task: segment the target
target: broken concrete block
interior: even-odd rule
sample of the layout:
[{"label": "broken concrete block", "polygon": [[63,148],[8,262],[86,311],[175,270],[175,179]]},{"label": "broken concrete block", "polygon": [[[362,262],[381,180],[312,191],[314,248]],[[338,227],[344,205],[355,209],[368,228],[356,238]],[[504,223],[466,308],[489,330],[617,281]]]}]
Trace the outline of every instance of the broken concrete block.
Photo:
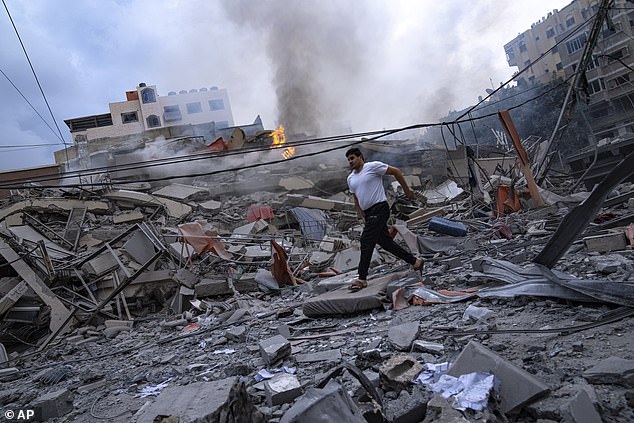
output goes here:
[{"label": "broken concrete block", "polygon": [[401,391],[398,398],[385,404],[384,411],[387,421],[394,423],[417,423],[421,422],[426,413],[427,403],[431,398],[432,393],[419,385],[415,385],[412,389],[411,394],[406,390]]},{"label": "broken concrete block", "polygon": [[259,286],[256,280],[257,272],[252,272],[248,273],[243,273],[238,281],[233,281],[234,288],[240,293],[244,293],[259,291]]},{"label": "broken concrete block", "polygon": [[439,394],[435,394],[432,398],[426,405],[426,414],[423,423],[433,423],[437,422],[450,423],[467,423],[470,421],[465,418],[461,412],[453,408],[453,407],[449,400]]},{"label": "broken concrete block", "polygon": [[195,274],[186,268],[180,268],[175,272],[174,278],[183,285],[189,288],[193,288],[199,280],[199,276]]},{"label": "broken concrete block", "polygon": [[36,415],[35,417],[37,421],[45,421],[49,419],[64,416],[73,410],[73,394],[67,389],[63,389],[51,392],[37,398],[29,407],[35,409]]},{"label": "broken concrete block", "polygon": [[291,354],[291,344],[287,339],[280,335],[277,335],[270,338],[260,341],[259,346],[261,355],[264,361],[269,365],[283,359]]},{"label": "broken concrete block", "polygon": [[295,375],[282,372],[274,375],[271,379],[266,380],[264,384],[267,402],[269,407],[291,402],[300,395],[302,394],[302,388],[299,381]]},{"label": "broken concrete block", "polygon": [[228,295],[233,293],[226,278],[221,279],[203,279],[198,282],[194,288],[195,293],[197,298],[213,296]]},{"label": "broken concrete block", "polygon": [[447,374],[455,377],[474,372],[493,374],[500,382],[500,387],[501,409],[503,413],[507,413],[520,407],[549,392],[549,387],[529,373],[497,355],[477,342],[471,341],[462,351],[448,370]]},{"label": "broken concrete block", "polygon": [[235,327],[232,327],[228,329],[224,332],[224,335],[227,339],[232,340],[236,342],[244,342],[246,339],[247,328],[244,326],[239,326]]},{"label": "broken concrete block", "polygon": [[590,397],[586,391],[582,389],[575,396],[568,405],[568,409],[563,412],[568,418],[563,420],[578,423],[600,423],[604,421],[596,410]]},{"label": "broken concrete block", "polygon": [[145,217],[144,213],[139,210],[135,209],[135,210],[128,212],[123,212],[112,216],[114,224],[118,224],[127,223],[127,224],[141,222],[143,221]]},{"label": "broken concrete block", "polygon": [[383,385],[390,388],[395,391],[398,392],[410,386],[413,380],[420,374],[423,369],[423,365],[416,360],[413,356],[406,354],[398,354],[391,357],[379,370],[380,379],[382,384]]},{"label": "broken concrete block", "polygon": [[495,312],[492,310],[485,307],[480,307],[470,304],[465,311],[462,316],[462,320],[467,321],[474,321],[474,322],[482,320],[487,320],[495,316]]},{"label": "broken concrete block", "polygon": [[634,386],[634,360],[629,360],[618,357],[612,356],[601,361],[591,368],[585,371],[582,376],[589,382],[595,384],[618,384],[631,387]]},{"label": "broken concrete block", "polygon": [[418,322],[408,322],[406,323],[390,327],[388,331],[388,338],[390,342],[397,350],[404,351],[410,351],[412,344],[418,337],[420,328]]},{"label": "broken concrete block", "polygon": [[209,212],[218,212],[220,211],[222,207],[222,203],[218,201],[213,200],[209,200],[198,205],[202,210]]},{"label": "broken concrete block", "polygon": [[311,388],[306,391],[280,419],[280,423],[330,422],[363,423],[368,423],[357,406],[341,385],[332,380],[322,389],[316,388]]},{"label": "broken concrete block", "polygon": [[313,353],[300,354],[296,354],[294,357],[297,363],[325,362],[339,362],[342,357],[340,349],[332,349],[330,350],[326,350]]},{"label": "broken concrete block", "polygon": [[236,423],[240,421],[262,423],[264,419],[251,402],[243,383],[234,384],[236,378],[228,378],[211,382],[197,382],[186,385],[169,386],[162,391],[153,402],[146,406],[142,407],[136,415],[136,423],[153,423],[159,421],[170,421],[184,423],[222,421],[223,417],[230,415]]},{"label": "broken concrete block", "polygon": [[117,326],[113,327],[104,328],[103,333],[105,337],[111,339],[115,337],[120,333],[125,331],[129,332],[130,328],[122,326]]},{"label": "broken concrete block", "polygon": [[592,236],[583,238],[583,240],[585,247],[588,252],[607,252],[611,251],[624,250],[628,244],[626,236],[623,232]]}]

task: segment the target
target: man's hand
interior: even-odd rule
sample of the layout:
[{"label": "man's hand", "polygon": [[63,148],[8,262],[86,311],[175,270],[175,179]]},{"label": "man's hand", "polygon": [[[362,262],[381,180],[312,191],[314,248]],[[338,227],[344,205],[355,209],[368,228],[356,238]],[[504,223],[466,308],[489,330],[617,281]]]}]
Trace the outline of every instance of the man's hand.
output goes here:
[{"label": "man's hand", "polygon": [[404,193],[407,198],[411,199],[415,199],[416,197],[416,193],[408,187],[406,188],[404,188]]}]

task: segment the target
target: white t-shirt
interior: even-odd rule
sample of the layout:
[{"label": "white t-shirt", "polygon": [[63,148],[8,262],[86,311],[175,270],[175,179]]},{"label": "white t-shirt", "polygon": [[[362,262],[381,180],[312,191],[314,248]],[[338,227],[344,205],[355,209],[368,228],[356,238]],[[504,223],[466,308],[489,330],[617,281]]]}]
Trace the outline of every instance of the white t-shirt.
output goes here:
[{"label": "white t-shirt", "polygon": [[383,185],[382,176],[386,174],[388,168],[388,164],[378,161],[365,162],[359,174],[353,170],[347,178],[347,182],[351,193],[355,194],[362,210],[366,210],[373,205],[383,201],[387,201],[386,195]]}]

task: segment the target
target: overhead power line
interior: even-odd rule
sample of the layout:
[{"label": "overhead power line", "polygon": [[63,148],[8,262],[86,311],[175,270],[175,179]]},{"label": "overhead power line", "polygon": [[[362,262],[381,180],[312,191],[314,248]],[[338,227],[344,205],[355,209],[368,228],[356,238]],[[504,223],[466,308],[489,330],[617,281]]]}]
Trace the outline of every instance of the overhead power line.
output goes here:
[{"label": "overhead power line", "polygon": [[53,122],[57,129],[60,137],[61,142],[64,146],[68,144],[63,140],[63,135],[60,128],[56,121],[55,117],[50,106],[36,72],[31,61],[25,46],[22,40],[18,30],[15,24],[8,8],[6,4],[5,0],[2,0],[4,6],[10,21],[13,27],[29,65],[45,103],[53,121]]}]

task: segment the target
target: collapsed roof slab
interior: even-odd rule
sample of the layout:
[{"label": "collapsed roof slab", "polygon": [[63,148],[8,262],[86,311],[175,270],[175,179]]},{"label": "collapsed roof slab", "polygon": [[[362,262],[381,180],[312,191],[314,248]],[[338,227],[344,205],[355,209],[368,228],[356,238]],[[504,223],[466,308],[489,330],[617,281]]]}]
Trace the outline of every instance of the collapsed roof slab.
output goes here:
[{"label": "collapsed roof slab", "polygon": [[165,198],[160,198],[149,194],[138,192],[122,190],[118,191],[114,191],[104,194],[103,197],[115,201],[123,201],[138,205],[151,205],[165,207],[166,210],[169,216],[178,219],[184,218],[192,212],[192,207],[186,204]]},{"label": "collapsed roof slab", "polygon": [[108,203],[101,201],[86,201],[70,199],[50,199],[43,198],[39,199],[31,199],[18,202],[11,205],[0,210],[0,222],[12,214],[18,213],[26,209],[31,209],[47,211],[57,210],[61,210],[70,212],[73,208],[85,208],[89,211],[95,213],[105,213],[109,211],[109,207]]}]

